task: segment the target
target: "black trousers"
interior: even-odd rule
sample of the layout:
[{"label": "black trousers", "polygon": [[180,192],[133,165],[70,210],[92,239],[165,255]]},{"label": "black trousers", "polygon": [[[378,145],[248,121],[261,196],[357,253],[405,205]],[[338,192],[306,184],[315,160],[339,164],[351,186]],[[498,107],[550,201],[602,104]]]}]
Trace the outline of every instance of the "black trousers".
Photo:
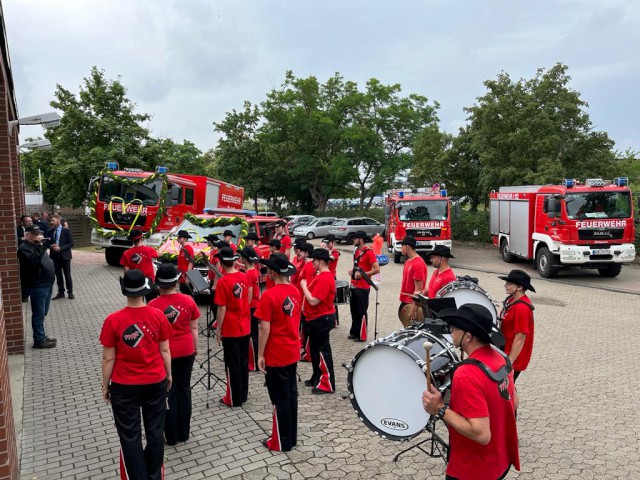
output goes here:
[{"label": "black trousers", "polygon": [[172,359],[172,377],[173,381],[172,386],[168,394],[168,410],[166,414],[165,427],[165,438],[168,445],[175,445],[178,441],[185,442],[189,439],[190,429],[190,422],[192,411],[192,400],[190,384],[195,356],[195,354],[191,355]]},{"label": "black trousers", "polygon": [[248,395],[248,383],[249,379],[248,372],[248,350],[250,335],[239,337],[222,337],[225,367],[227,379],[227,393],[222,401],[230,406],[238,406],[247,401]]},{"label": "black trousers", "polygon": [[65,260],[60,257],[56,257],[53,261],[54,263],[56,279],[59,294],[65,294],[65,286],[68,293],[73,293],[73,285],[70,268],[71,260]]},{"label": "black trousers", "polygon": [[[121,445],[121,455],[120,462],[122,479],[135,480],[161,480],[163,476],[164,441],[163,434],[166,410],[167,380],[155,384],[137,385],[127,385],[114,383],[110,384],[110,394],[113,414]],[[142,411],[146,440],[146,447],[142,448],[142,436],[140,411]]]},{"label": "black trousers", "polygon": [[296,373],[297,363],[282,367],[266,367],[266,384],[271,401],[274,407],[273,416],[272,434],[267,441],[267,446],[270,450],[283,451],[290,451],[297,443],[297,423],[298,403],[297,382]]},{"label": "black trousers", "polygon": [[330,343],[330,331],[335,327],[335,314],[320,317],[306,322],[309,335],[312,367],[313,371],[311,382],[313,386],[321,390],[335,392],[335,380],[331,346]]},{"label": "black trousers", "polygon": [[254,314],[256,309],[254,308],[250,310],[251,312],[251,336],[250,340],[252,344],[253,350],[254,362],[255,370],[258,371],[258,349],[259,327],[259,320]]},{"label": "black trousers", "polygon": [[368,317],[367,313],[369,302],[370,289],[365,289],[356,288],[351,289],[350,306],[351,315],[352,319],[352,323],[350,331],[350,335],[360,338],[360,332],[363,319],[368,326]]},{"label": "black trousers", "polygon": [[[510,465],[507,469],[497,480],[503,480],[507,475],[508,474],[511,467]],[[453,476],[446,475],[445,478],[445,480],[459,480],[455,477],[451,477]]]}]

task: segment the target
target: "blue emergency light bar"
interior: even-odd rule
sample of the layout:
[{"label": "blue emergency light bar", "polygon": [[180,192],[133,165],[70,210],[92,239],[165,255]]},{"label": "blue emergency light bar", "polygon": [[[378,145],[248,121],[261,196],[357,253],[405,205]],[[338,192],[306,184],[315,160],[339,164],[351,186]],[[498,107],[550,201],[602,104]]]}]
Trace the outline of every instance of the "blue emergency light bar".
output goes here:
[{"label": "blue emergency light bar", "polygon": [[168,172],[168,167],[164,166],[157,166],[156,168],[156,172],[162,174],[167,174]]},{"label": "blue emergency light bar", "polygon": [[447,190],[443,190],[445,189],[441,190],[440,191],[440,196],[445,197],[447,196]]},{"label": "blue emergency light bar", "polygon": [[618,187],[624,187],[628,186],[629,180],[628,182],[628,177],[616,177],[614,180],[614,185]]},{"label": "blue emergency light bar", "polygon": [[563,185],[567,188],[573,188],[575,185],[575,179],[564,179],[563,181]]},{"label": "blue emergency light bar", "polygon": [[118,162],[107,162],[106,167],[109,170],[118,170],[119,168]]},{"label": "blue emergency light bar", "polygon": [[398,197],[400,198],[404,198],[404,191],[399,191],[398,193]]}]

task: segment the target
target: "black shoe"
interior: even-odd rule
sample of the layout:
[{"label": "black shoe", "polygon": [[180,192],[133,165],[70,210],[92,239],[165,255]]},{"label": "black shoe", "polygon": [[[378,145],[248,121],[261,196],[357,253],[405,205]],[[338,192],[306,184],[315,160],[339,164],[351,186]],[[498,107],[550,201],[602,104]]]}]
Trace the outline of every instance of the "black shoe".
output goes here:
[{"label": "black shoe", "polygon": [[269,448],[267,444],[268,440],[269,439],[263,439],[261,442],[264,447]]},{"label": "black shoe", "polygon": [[314,384],[318,383],[313,381],[313,380],[305,380],[304,383],[305,386],[312,387],[316,385]]},{"label": "black shoe", "polygon": [[57,344],[57,339],[55,338],[51,338],[47,336],[45,336],[45,340],[52,342],[55,344]]},{"label": "black shoe", "polygon": [[354,335],[350,335],[352,334],[348,335],[348,339],[354,339],[357,337]]},{"label": "black shoe", "polygon": [[68,295],[68,298],[71,300],[75,299],[75,298],[74,294],[70,292]]},{"label": "black shoe", "polygon": [[45,339],[42,343],[34,344],[33,348],[38,349],[44,349],[55,348],[57,343],[49,339]]},{"label": "black shoe", "polygon": [[332,394],[336,392],[333,392],[327,391],[314,387],[311,392],[312,392],[312,394],[320,395],[327,394]]},{"label": "black shoe", "polygon": [[59,293],[54,297],[51,299],[54,300],[64,299],[65,297],[64,293]]},{"label": "black shoe", "polygon": [[354,338],[354,342],[359,343],[364,342],[367,340],[363,340],[358,338]]}]

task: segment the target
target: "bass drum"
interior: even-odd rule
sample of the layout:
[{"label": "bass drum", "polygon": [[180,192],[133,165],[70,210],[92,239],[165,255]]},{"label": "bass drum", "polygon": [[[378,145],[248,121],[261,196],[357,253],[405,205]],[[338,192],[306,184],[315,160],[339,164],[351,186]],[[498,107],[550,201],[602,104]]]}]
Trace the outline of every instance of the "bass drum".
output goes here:
[{"label": "bass drum", "polygon": [[437,336],[426,331],[405,329],[395,332],[388,336],[377,340],[358,353],[348,366],[348,387],[351,402],[359,417],[367,427],[384,438],[392,440],[408,440],[423,432],[431,416],[423,409],[421,398],[426,386],[426,353],[423,347],[425,341],[431,342],[433,346],[430,353],[432,384],[444,393],[450,387],[452,371],[459,359],[448,340],[443,336]]},{"label": "bass drum", "polygon": [[491,313],[494,325],[497,325],[497,310],[491,298],[486,291],[477,284],[470,281],[462,281],[458,280],[446,285],[437,293],[436,298],[451,298],[455,299],[457,308],[468,303],[478,304],[487,308]]}]

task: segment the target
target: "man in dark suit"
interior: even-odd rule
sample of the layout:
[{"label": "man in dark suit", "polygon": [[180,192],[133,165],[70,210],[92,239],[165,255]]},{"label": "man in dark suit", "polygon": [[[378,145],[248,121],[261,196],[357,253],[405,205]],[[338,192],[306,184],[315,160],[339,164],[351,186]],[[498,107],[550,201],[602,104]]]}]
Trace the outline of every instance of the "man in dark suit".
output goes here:
[{"label": "man in dark suit", "polygon": [[61,222],[61,217],[57,214],[50,216],[50,223],[51,227],[47,234],[47,245],[50,249],[50,256],[54,263],[56,279],[58,287],[58,293],[52,300],[56,300],[65,298],[65,285],[69,299],[74,299],[72,278],[71,277],[70,267],[72,256],[73,239],[69,229],[62,227]]},{"label": "man in dark suit", "polygon": [[27,226],[33,224],[32,218],[27,215],[22,215],[20,219],[20,223],[17,228],[16,232],[18,243],[18,245],[25,241],[25,230]]}]

